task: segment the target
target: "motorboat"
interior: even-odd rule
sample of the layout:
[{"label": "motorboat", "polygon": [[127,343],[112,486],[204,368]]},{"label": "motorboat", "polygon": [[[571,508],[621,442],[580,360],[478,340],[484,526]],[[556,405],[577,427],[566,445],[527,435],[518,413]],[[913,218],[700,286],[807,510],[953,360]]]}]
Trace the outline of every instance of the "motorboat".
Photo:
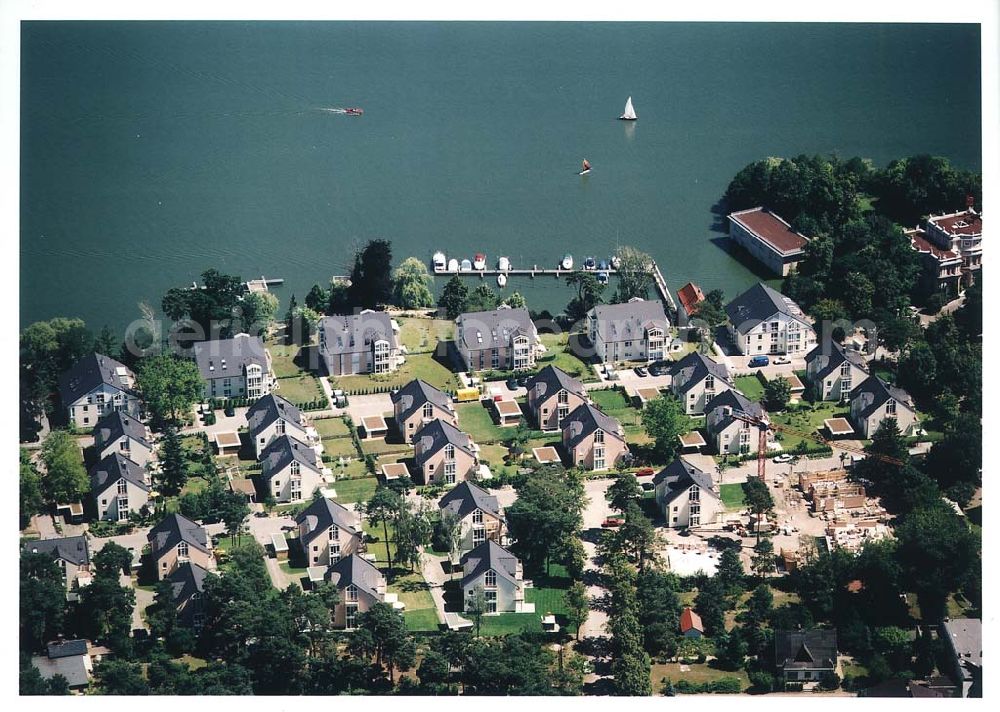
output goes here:
[{"label": "motorboat", "polygon": [[573,267],[573,259],[572,255],[567,253],[562,259],[560,263],[561,268],[567,270],[571,270]]},{"label": "motorboat", "polygon": [[626,103],[625,107],[624,112],[619,118],[619,120],[632,121],[637,120],[637,116],[634,109],[632,102],[631,96],[629,96]]},{"label": "motorboat", "polygon": [[508,257],[500,257],[498,261],[498,270],[505,272],[510,270],[511,266],[510,261]]},{"label": "motorboat", "polygon": [[442,271],[446,268],[447,260],[446,256],[443,252],[437,251],[439,252],[435,252],[432,258],[433,267],[435,271]]},{"label": "motorboat", "polygon": [[598,269],[602,271],[607,271],[608,269],[608,264],[606,260],[601,260],[598,264]]},{"label": "motorboat", "polygon": [[507,275],[502,273],[497,276],[497,285],[504,288],[507,282]]},{"label": "motorboat", "polygon": [[584,259],[583,268],[586,270],[594,270],[596,267],[596,262],[594,257],[589,256]]},{"label": "motorboat", "polygon": [[619,255],[615,255],[610,258],[611,267],[616,270],[619,269],[621,262]]},{"label": "motorboat", "polygon": [[476,253],[473,260],[473,268],[476,270],[482,270],[486,269],[486,255],[483,253]]},{"label": "motorboat", "polygon": [[472,271],[473,267],[472,262],[467,259],[463,259],[461,263],[460,271],[467,272]]},{"label": "motorboat", "polygon": [[364,110],[359,107],[347,107],[344,111],[345,114],[359,116],[364,114]]},{"label": "motorboat", "polygon": [[448,272],[459,272],[459,261],[453,257],[448,263]]},{"label": "motorboat", "polygon": [[603,270],[596,273],[596,278],[599,284],[608,284],[609,278],[608,272]]}]

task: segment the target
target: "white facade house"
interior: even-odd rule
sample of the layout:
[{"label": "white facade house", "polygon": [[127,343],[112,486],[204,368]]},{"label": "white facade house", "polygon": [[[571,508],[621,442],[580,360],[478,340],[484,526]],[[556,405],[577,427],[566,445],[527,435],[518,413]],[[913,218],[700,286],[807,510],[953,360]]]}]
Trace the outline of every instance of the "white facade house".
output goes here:
[{"label": "white facade house", "polygon": [[93,467],[90,474],[91,482],[91,494],[95,502],[97,518],[112,521],[127,521],[130,513],[138,512],[148,504],[151,490],[150,476],[146,469],[119,453],[114,453],[106,457]]},{"label": "white facade house", "polygon": [[703,414],[708,403],[718,395],[735,387],[730,379],[728,371],[724,364],[716,362],[699,352],[692,352],[671,366],[671,392],[683,403],[685,413],[689,415],[698,415]]},{"label": "white facade house", "polygon": [[794,301],[762,283],[758,283],[730,302],[725,308],[730,323],[729,332],[734,344],[742,355],[772,355],[777,354],[804,355],[816,345],[817,339],[812,324]]},{"label": "white facade house", "polygon": [[807,378],[813,386],[816,397],[822,400],[839,402],[847,400],[854,387],[861,384],[869,375],[869,367],[862,353],[846,348],[832,339],[827,338],[806,355]]},{"label": "white facade house", "polygon": [[331,566],[350,554],[359,553],[364,549],[362,524],[359,514],[334,501],[324,497],[315,500],[295,518],[299,534],[299,540],[308,566]]},{"label": "white facade house", "polygon": [[319,353],[327,374],[335,376],[371,373],[376,374],[389,373],[396,370],[400,364],[399,326],[387,313],[366,309],[357,314],[328,316],[320,320],[318,327],[319,337]]},{"label": "white facade house", "polygon": [[667,526],[673,528],[693,528],[717,523],[725,508],[712,482],[711,476],[705,473],[682,458],[678,458],[654,476],[656,501],[663,513]]},{"label": "white facade house", "polygon": [[271,365],[271,357],[260,338],[243,333],[230,339],[199,342],[194,345],[195,360],[205,384],[205,398],[225,399],[232,398],[245,398],[254,400],[270,393],[276,382]]},{"label": "white facade house", "polygon": [[850,397],[850,418],[857,432],[866,439],[872,437],[884,419],[895,419],[901,435],[909,435],[918,422],[915,408],[911,396],[904,390],[890,385],[877,376],[871,376],[852,390]]},{"label": "white facade house", "polygon": [[524,584],[521,564],[515,556],[495,542],[489,540],[462,556],[461,563],[464,573],[461,583],[466,611],[470,610],[477,591],[481,589],[484,595],[487,615],[505,612],[521,612],[524,606]]},{"label": "white facade house", "polygon": [[256,455],[259,460],[264,451],[271,442],[284,435],[288,435],[300,442],[309,443],[313,439],[301,411],[288,401],[274,394],[270,394],[255,401],[246,414],[248,431],[253,441]]},{"label": "white facade house", "polygon": [[650,362],[664,359],[669,341],[670,324],[661,302],[657,300],[646,300],[636,297],[625,303],[595,306],[587,314],[588,336],[599,359],[605,363],[611,364],[627,361],[639,361]]},{"label": "white facade house", "polygon": [[119,453],[146,469],[156,458],[152,437],[149,430],[142,422],[123,411],[115,411],[105,416],[95,425],[93,433],[95,453],[100,461],[112,454]]},{"label": "white facade house", "polygon": [[[706,419],[705,429],[710,443],[716,453],[720,455],[734,454],[739,455],[756,452],[759,441],[759,428],[743,419],[735,416],[734,412],[741,412],[755,418],[762,418],[766,416],[762,404],[751,401],[736,390],[726,390],[711,400],[705,409]],[[770,428],[767,432],[768,444],[774,438]]]},{"label": "white facade house", "polygon": [[793,230],[789,224],[778,215],[762,207],[735,212],[728,216],[730,223],[730,238],[745,249],[755,258],[779,276],[787,276],[804,257],[809,238]]},{"label": "white facade house", "polygon": [[129,368],[112,358],[94,353],[82,359],[59,377],[59,391],[62,403],[67,412],[69,424],[76,428],[89,430],[103,417],[115,411],[122,411],[138,419],[141,413],[141,402],[135,390],[136,377]]},{"label": "white facade house", "polygon": [[535,326],[525,308],[510,308],[502,305],[495,310],[463,313],[456,320],[456,344],[463,362],[468,371],[497,370],[522,370],[534,368],[540,342]]},{"label": "white facade house", "polygon": [[442,497],[438,505],[442,512],[449,512],[458,518],[461,536],[460,553],[472,550],[488,540],[502,543],[505,522],[497,497],[469,481],[460,483]]},{"label": "white facade house", "polygon": [[260,459],[262,471],[257,477],[259,484],[257,490],[269,495],[277,502],[284,503],[297,502],[309,499],[315,490],[324,484],[324,474],[323,465],[312,446],[297,440],[287,434],[277,438],[266,447]]}]

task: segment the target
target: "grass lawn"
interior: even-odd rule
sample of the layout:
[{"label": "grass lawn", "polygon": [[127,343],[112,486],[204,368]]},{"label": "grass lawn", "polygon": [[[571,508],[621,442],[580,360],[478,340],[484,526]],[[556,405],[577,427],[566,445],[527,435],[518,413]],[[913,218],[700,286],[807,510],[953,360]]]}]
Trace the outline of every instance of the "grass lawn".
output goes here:
[{"label": "grass lawn", "polygon": [[[345,504],[357,502],[367,502],[373,495],[377,486],[377,479],[373,476],[350,479],[337,479],[333,486],[337,494],[336,501],[341,504]],[[333,469],[336,474],[340,471],[337,467]]]},{"label": "grass lawn", "polygon": [[540,340],[547,350],[543,356],[537,359],[537,364],[540,369],[548,365],[552,365],[559,368],[582,382],[591,382],[597,380],[592,368],[569,349],[568,341],[569,337],[568,333],[555,334],[541,333]]},{"label": "grass lawn", "polygon": [[185,655],[175,659],[175,662],[187,665],[189,669],[193,671],[207,666],[208,663],[204,659],[185,654]]},{"label": "grass lawn", "polygon": [[330,457],[337,458],[342,456],[346,458],[355,458],[359,456],[351,438],[340,438],[324,439],[321,441],[324,449],[323,454]]},{"label": "grass lawn", "polygon": [[617,419],[625,426],[641,426],[641,411],[631,405],[625,394],[615,389],[591,391],[589,395],[602,412]]},{"label": "grass lawn", "polygon": [[[803,432],[813,433],[819,428],[823,428],[823,420],[834,417],[847,417],[849,413],[849,405],[825,401],[810,404],[806,402],[797,408],[789,407],[784,412],[777,414],[768,414],[772,423],[784,425]],[[787,433],[779,433],[782,446],[786,452],[794,452],[800,442],[804,442],[811,448],[822,447],[816,440]]]},{"label": "grass lawn", "polygon": [[515,470],[514,466],[504,463],[504,458],[509,452],[505,446],[499,444],[481,445],[480,454],[480,462],[484,461],[488,463],[491,471],[495,475],[503,473],[511,473]]},{"label": "grass lawn", "polygon": [[204,490],[208,485],[208,481],[201,477],[194,476],[188,478],[180,493],[180,496],[192,493],[197,494]]},{"label": "grass lawn", "polygon": [[744,496],[741,484],[722,484],[719,488],[720,497],[727,509],[731,510],[742,509],[744,501]]},{"label": "grass lawn", "polygon": [[440,319],[427,319],[412,317],[397,317],[397,321],[400,325],[400,343],[407,348],[409,355],[434,351],[439,340],[452,340],[454,332],[454,322]]},{"label": "grass lawn", "polygon": [[412,452],[412,447],[406,443],[396,442],[394,443],[386,442],[384,438],[376,438],[372,439],[361,439],[362,448],[365,454],[373,454],[377,456],[383,454],[395,454]]},{"label": "grass lawn", "polygon": [[[373,554],[376,558],[375,565],[379,567],[384,568],[388,566],[385,536],[385,531],[382,524],[373,525],[369,520],[365,519],[363,525],[363,531],[375,540],[367,543],[366,553]],[[396,549],[393,539],[394,535],[393,528],[390,523],[388,528],[389,552],[395,567]]]},{"label": "grass lawn", "polygon": [[758,402],[763,398],[764,392],[764,387],[760,380],[754,375],[750,376],[740,376],[735,378],[735,384],[738,390],[743,393],[746,397],[752,401]]},{"label": "grass lawn", "polygon": [[276,342],[268,342],[267,348],[272,358],[272,367],[276,377],[280,379],[297,376],[304,371],[293,361],[301,348],[297,345],[290,345],[280,344]]},{"label": "grass lawn", "polygon": [[293,567],[287,560],[279,563],[279,568],[291,578],[296,579],[307,574],[307,567]]},{"label": "grass lawn", "polygon": [[[498,637],[528,631],[538,632],[542,631],[540,614],[536,612],[531,614],[525,613],[502,613],[494,615],[482,615],[480,634],[485,637]],[[464,614],[464,617],[474,621],[470,614]]]},{"label": "grass lawn", "polygon": [[322,439],[347,437],[350,438],[350,429],[342,417],[314,419],[310,423],[317,431]]},{"label": "grass lawn", "polygon": [[648,434],[642,424],[636,425],[624,425],[625,438],[628,444],[637,445],[646,445],[654,441]]},{"label": "grass lawn", "polygon": [[440,389],[456,390],[459,384],[456,375],[448,368],[434,359],[430,353],[407,355],[405,364],[391,374],[375,376],[369,375],[356,375],[330,379],[333,388],[340,388],[350,392],[377,387],[401,387],[415,378],[419,378]]},{"label": "grass lawn", "polygon": [[502,428],[494,424],[490,411],[478,402],[456,404],[459,425],[459,429],[469,434],[476,443],[481,444],[488,442],[495,442],[509,438],[514,428]]},{"label": "grass lawn", "polygon": [[725,671],[712,668],[706,663],[689,665],[687,671],[681,672],[680,663],[652,664],[650,674],[654,694],[661,694],[663,677],[669,678],[675,684],[683,679],[698,684],[712,681],[727,677],[735,677],[739,679],[744,690],[750,686],[749,680],[745,670],[731,671]]},{"label": "grass lawn", "polygon": [[427,584],[418,571],[396,579],[388,587],[389,592],[397,593],[400,601],[406,605],[403,612],[408,628],[412,631],[438,631],[438,621],[434,601],[431,595]]},{"label": "grass lawn", "polygon": [[278,379],[275,394],[279,395],[294,404],[302,404],[324,398],[323,389],[317,377],[307,373],[302,373],[301,375]]},{"label": "grass lawn", "polygon": [[690,353],[698,350],[699,344],[688,342],[684,342],[681,349],[675,351],[671,351],[669,355],[670,359],[674,361],[678,361],[681,360]]}]

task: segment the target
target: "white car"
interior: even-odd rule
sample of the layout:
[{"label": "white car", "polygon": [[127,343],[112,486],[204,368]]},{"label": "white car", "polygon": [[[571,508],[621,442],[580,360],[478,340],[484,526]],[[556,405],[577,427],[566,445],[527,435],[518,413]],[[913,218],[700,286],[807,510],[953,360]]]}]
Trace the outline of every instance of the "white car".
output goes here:
[{"label": "white car", "polygon": [[771,362],[776,365],[786,365],[791,363],[791,360],[787,357],[778,357]]},{"label": "white car", "polygon": [[793,460],[793,456],[787,453],[783,453],[774,457],[772,460],[773,463],[778,464],[782,464],[791,462]]}]

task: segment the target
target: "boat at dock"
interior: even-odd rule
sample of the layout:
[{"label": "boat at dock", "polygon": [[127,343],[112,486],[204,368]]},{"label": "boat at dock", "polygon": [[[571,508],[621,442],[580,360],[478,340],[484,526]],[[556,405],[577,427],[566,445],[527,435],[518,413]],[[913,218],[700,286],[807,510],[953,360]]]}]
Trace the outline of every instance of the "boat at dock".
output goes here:
[{"label": "boat at dock", "polygon": [[573,267],[573,259],[572,255],[567,253],[562,259],[560,263],[561,268],[567,270],[571,270]]},{"label": "boat at dock", "polygon": [[608,284],[609,279],[609,275],[607,271],[601,270],[596,273],[596,278],[599,284]]},{"label": "boat at dock", "polygon": [[579,171],[578,175],[583,175],[588,174],[591,170],[591,165],[587,159],[583,159],[582,163],[582,167],[581,171]]},{"label": "boat at dock", "polygon": [[616,270],[619,269],[621,262],[619,255],[615,255],[610,258],[611,267]]},{"label": "boat at dock", "polygon": [[473,268],[476,270],[482,270],[486,269],[486,255],[483,253],[476,253],[473,260]]},{"label": "boat at dock", "polygon": [[497,283],[501,288],[506,286],[507,281],[507,275],[502,273],[497,276]]},{"label": "boat at dock", "polygon": [[448,263],[448,272],[459,272],[459,261],[453,257]]},{"label": "boat at dock", "polygon": [[601,260],[598,265],[598,270],[607,272],[608,268],[609,270],[608,264],[606,260]]},{"label": "boat at dock", "polygon": [[510,270],[511,266],[510,261],[508,257],[500,257],[498,260],[498,270],[505,272]]},{"label": "boat at dock", "polygon": [[596,269],[596,262],[593,256],[589,256],[584,259],[583,268],[589,271]]},{"label": "boat at dock", "polygon": [[619,118],[619,120],[632,121],[637,120],[637,116],[634,109],[632,102],[631,96],[629,96],[626,103],[625,107],[624,112]]},{"label": "boat at dock", "polygon": [[446,268],[447,262],[446,256],[443,252],[437,251],[439,252],[435,252],[432,258],[433,268],[437,271],[442,271]]},{"label": "boat at dock", "polygon": [[473,268],[472,262],[467,259],[463,259],[460,267],[460,271],[465,272],[471,272]]}]

